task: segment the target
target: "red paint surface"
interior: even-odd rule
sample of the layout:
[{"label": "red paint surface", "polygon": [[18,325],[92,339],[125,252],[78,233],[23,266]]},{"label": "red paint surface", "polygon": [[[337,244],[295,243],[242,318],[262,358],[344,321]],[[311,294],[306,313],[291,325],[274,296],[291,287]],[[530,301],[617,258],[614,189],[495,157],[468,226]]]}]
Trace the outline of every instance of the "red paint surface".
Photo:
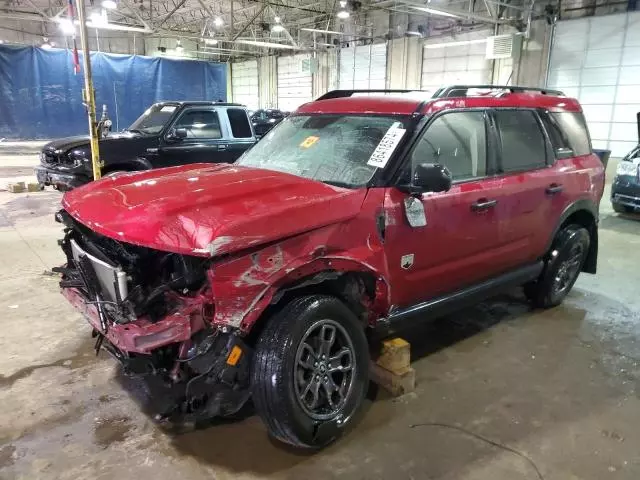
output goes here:
[{"label": "red paint surface", "polygon": [[[391,286],[391,304],[404,306],[461,288],[533,261],[543,256],[563,211],[572,203],[580,199],[590,199],[599,204],[604,185],[604,170],[596,154],[558,161],[553,166],[523,173],[503,175],[456,184],[447,192],[424,195],[422,200],[427,218],[427,227],[410,227],[404,218],[403,200],[407,195],[393,188],[386,189],[385,209],[390,220],[385,243],[385,254],[389,268],[389,279]],[[471,204],[482,199],[499,201],[495,208],[481,212],[472,211]],[[561,183],[565,190],[559,195],[549,196],[544,191],[551,183]],[[409,270],[401,269],[401,256],[411,253],[415,254],[413,267]]]},{"label": "red paint surface", "polygon": [[142,173],[103,179],[66,193],[63,199],[63,206],[74,218],[99,233],[115,239],[164,251],[203,256],[217,255],[258,245],[350,218],[358,214],[366,191],[344,189],[291,175],[268,170],[222,165],[198,164],[150,171]]},{"label": "red paint surface", "polygon": [[[125,325],[114,325],[106,336],[122,350],[145,353],[161,344],[186,341],[203,325],[202,310],[205,303],[214,303],[213,324],[249,331],[280,289],[322,271],[366,272],[376,277],[375,298],[365,300],[372,324],[393,307],[409,305],[467,285],[542,257],[564,208],[579,199],[590,199],[599,204],[604,185],[604,170],[596,155],[557,161],[553,166],[525,173],[503,175],[457,184],[448,192],[424,195],[422,199],[427,219],[426,227],[411,228],[405,217],[403,203],[407,195],[394,188],[343,189],[278,172],[225,165],[189,165],[96,181],[66,194],[62,202],[71,215],[94,230],[112,238],[165,251],[213,257],[206,290],[193,299],[182,299],[185,307],[153,324],[146,317]],[[532,106],[553,109],[580,110],[575,100],[524,94],[503,97],[435,100],[422,109],[426,115],[444,108],[483,106]],[[356,97],[349,99],[328,100],[305,105],[298,112],[411,113],[420,102],[406,99]],[[96,307],[86,305],[77,292],[65,289],[65,296],[99,328]],[[471,204],[481,199],[498,200],[496,208],[478,213],[471,211]],[[565,191],[552,197],[545,194],[545,189],[553,183],[561,183]],[[401,269],[401,256],[413,253],[415,262],[410,270]],[[380,214],[385,218],[385,238],[383,243],[375,223]]]},{"label": "red paint surface", "polygon": [[[422,105],[420,112],[424,114],[430,115],[444,109],[465,108],[519,107],[524,108],[546,108],[551,110],[580,112],[581,108],[577,100],[566,97],[547,96],[534,93],[517,93],[500,96],[483,96],[452,98],[432,100],[427,98],[387,96],[358,96],[317,101],[302,105],[295,113],[299,114],[318,113],[352,114],[389,114],[408,115],[414,113]],[[419,95],[418,91],[411,95]]]}]

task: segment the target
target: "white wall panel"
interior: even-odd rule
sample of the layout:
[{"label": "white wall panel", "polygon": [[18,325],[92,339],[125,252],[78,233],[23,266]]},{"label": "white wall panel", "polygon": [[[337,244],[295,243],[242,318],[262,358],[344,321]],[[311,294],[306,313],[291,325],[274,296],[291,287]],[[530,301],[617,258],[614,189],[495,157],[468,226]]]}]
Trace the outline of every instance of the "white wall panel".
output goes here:
[{"label": "white wall panel", "polygon": [[[423,48],[421,89],[429,91],[434,91],[445,84],[491,84],[492,62],[485,57],[486,46],[484,42],[445,47],[429,48]],[[456,35],[455,41],[476,40],[485,39],[492,34],[490,30],[483,30]],[[439,43],[452,42],[451,38],[426,40],[424,45],[435,46]]]},{"label": "white wall panel", "polygon": [[589,126],[594,148],[611,148],[613,157],[625,155],[637,142],[636,113],[640,111],[640,11],[620,14],[562,21],[557,24],[551,54],[547,83],[549,87],[555,87],[580,100]]},{"label": "white wall panel", "polygon": [[312,100],[312,75],[310,69],[303,71],[303,60],[310,60],[310,55],[301,54],[301,55],[278,57],[277,62],[277,80],[278,102],[278,108],[285,111],[291,111],[296,110],[299,106]]},{"label": "white wall panel", "polygon": [[384,89],[386,84],[387,48],[386,42],[381,44],[362,45],[340,49],[339,52],[339,72],[338,81],[340,89]]},{"label": "white wall panel", "polygon": [[244,104],[250,109],[255,110],[259,108],[259,86],[258,63],[255,59],[249,61],[234,63],[231,66],[231,79],[232,97],[234,102]]}]

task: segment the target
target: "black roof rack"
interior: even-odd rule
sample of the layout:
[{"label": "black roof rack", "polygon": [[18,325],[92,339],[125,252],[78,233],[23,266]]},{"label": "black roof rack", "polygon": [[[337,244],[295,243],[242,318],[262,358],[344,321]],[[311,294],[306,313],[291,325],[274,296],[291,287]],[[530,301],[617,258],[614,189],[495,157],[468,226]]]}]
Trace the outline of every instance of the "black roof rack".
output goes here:
[{"label": "black roof rack", "polygon": [[557,90],[542,88],[515,86],[493,85],[454,85],[452,86],[442,87],[435,92],[432,98],[466,97],[469,89],[507,90],[512,93],[536,92],[545,95],[565,96],[563,92]]},{"label": "black roof rack", "polygon": [[332,90],[317,98],[315,101],[322,100],[351,97],[355,94],[380,93],[409,93],[416,92],[431,93],[430,91],[426,91],[417,89],[357,89],[349,90],[344,89],[340,90]]}]

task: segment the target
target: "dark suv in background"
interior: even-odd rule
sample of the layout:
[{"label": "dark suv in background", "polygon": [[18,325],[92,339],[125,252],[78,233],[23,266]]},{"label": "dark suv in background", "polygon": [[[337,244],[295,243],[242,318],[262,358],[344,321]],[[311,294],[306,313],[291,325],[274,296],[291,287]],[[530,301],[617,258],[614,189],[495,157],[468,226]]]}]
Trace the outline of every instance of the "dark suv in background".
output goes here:
[{"label": "dark suv in background", "polygon": [[[232,163],[256,141],[246,108],[242,105],[229,103],[193,101],[189,102],[163,102],[152,105],[127,129],[122,132],[111,134],[100,140],[100,157],[103,175],[194,163]],[[45,145],[41,153],[40,164],[35,170],[38,181],[42,187],[51,185],[60,190],[68,190],[93,180],[90,145],[88,136],[78,136],[56,140]]]},{"label": "dark suv in background", "polygon": [[276,109],[260,109],[251,114],[251,120],[256,136],[260,137],[266,134],[271,129],[286,117],[289,114]]}]

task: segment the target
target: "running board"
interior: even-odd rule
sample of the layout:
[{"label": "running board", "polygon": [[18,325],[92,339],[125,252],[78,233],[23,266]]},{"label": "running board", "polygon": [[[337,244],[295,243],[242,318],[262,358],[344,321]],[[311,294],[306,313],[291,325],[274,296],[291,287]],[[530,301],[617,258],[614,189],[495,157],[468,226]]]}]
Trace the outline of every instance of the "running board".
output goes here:
[{"label": "running board", "polygon": [[[423,320],[433,319],[471,305],[477,304],[481,301],[515,286],[537,279],[543,270],[544,264],[541,259],[537,263],[508,272],[499,276],[457,291],[453,293],[434,298],[408,307],[393,309],[387,317],[378,321],[375,329],[377,335],[387,336]],[[424,316],[420,321],[416,316]]]}]

